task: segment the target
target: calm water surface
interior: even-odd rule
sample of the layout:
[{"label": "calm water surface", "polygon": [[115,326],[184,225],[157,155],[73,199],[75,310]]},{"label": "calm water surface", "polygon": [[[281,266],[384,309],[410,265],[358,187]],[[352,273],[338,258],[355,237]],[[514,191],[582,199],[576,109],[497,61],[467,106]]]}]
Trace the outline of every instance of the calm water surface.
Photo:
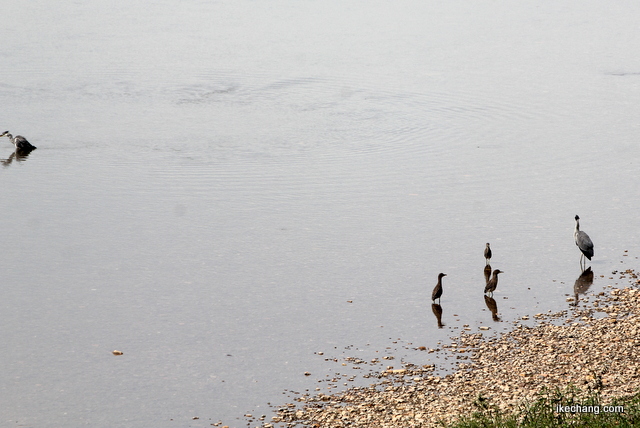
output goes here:
[{"label": "calm water surface", "polygon": [[[59,4],[4,1],[0,51],[0,127],[28,138],[38,148],[25,159],[14,159],[8,139],[0,139],[0,217],[3,272],[1,283],[0,426],[60,427],[92,426],[147,427],[210,426],[214,421],[244,427],[243,413],[271,416],[269,404],[283,404],[291,391],[335,391],[319,380],[344,374],[363,385],[367,367],[342,366],[343,357],[396,357],[390,364],[436,362],[440,370],[452,363],[413,348],[435,347],[463,329],[489,325],[493,334],[507,329],[520,315],[569,309],[566,299],[581,271],[572,235],[576,213],[595,244],[593,292],[613,283],[611,271],[638,266],[640,67],[636,4],[595,1],[573,5],[554,2],[281,2],[104,2]],[[493,245],[492,267],[503,270],[495,296],[502,322],[494,322],[483,298],[484,243]],[[438,329],[429,298],[439,272],[447,273],[442,303],[444,328]]]}]

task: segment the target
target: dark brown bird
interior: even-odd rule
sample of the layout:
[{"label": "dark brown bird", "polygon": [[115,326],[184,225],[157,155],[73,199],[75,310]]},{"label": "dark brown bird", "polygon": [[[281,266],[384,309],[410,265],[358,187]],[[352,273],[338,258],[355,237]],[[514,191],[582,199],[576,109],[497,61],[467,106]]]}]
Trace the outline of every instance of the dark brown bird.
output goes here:
[{"label": "dark brown bird", "polygon": [[494,294],[492,293],[496,290],[498,282],[498,274],[500,273],[504,273],[504,272],[497,269],[493,271],[493,275],[492,277],[486,285],[485,290],[484,288],[484,293],[491,293],[492,296]]},{"label": "dark brown bird", "polygon": [[490,244],[488,243],[486,243],[486,247],[484,251],[484,256],[486,260],[486,264],[489,264],[490,260],[492,256],[492,252],[490,248]]},{"label": "dark brown bird", "polygon": [[443,292],[442,282],[442,278],[447,275],[441,272],[438,276],[438,281],[432,293],[432,300],[434,303],[436,299],[440,299],[441,296]]}]

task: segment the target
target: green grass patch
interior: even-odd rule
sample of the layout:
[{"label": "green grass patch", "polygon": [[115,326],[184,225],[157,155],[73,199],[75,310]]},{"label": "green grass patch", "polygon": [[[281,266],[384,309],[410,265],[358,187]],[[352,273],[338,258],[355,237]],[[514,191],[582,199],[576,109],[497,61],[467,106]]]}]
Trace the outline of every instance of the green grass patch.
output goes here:
[{"label": "green grass patch", "polygon": [[563,390],[544,390],[539,393],[536,400],[525,404],[513,412],[502,412],[487,399],[479,395],[474,402],[477,409],[470,417],[463,417],[453,424],[445,425],[449,428],[510,428],[589,427],[599,428],[616,427],[640,427],[640,393],[631,396],[614,399],[605,403],[601,399],[599,393],[591,391],[584,392],[574,387],[569,387]]}]

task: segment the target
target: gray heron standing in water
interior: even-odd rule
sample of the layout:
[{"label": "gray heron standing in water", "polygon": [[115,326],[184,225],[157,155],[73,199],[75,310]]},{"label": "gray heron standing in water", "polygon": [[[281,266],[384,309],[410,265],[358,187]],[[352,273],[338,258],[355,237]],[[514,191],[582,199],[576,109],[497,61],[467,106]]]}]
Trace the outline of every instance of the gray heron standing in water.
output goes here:
[{"label": "gray heron standing in water", "polygon": [[492,277],[487,283],[484,290],[484,293],[491,293],[492,296],[494,294],[492,293],[496,290],[498,282],[498,274],[503,273],[505,273],[504,272],[497,269],[493,271],[493,275]]},{"label": "gray heron standing in water", "polygon": [[29,143],[27,139],[22,136],[18,135],[14,137],[9,131],[4,131],[0,136],[6,136],[10,139],[11,143],[15,146],[17,150],[30,151],[37,148],[30,143]]},{"label": "gray heron standing in water", "polygon": [[441,296],[443,292],[442,282],[442,278],[447,275],[441,272],[438,276],[438,281],[432,293],[432,300],[434,303],[436,299],[440,299]]},{"label": "gray heron standing in water", "polygon": [[574,232],[574,236],[575,242],[582,254],[580,260],[582,265],[583,256],[590,260],[594,255],[594,247],[593,243],[590,238],[585,232],[580,230],[579,219],[580,219],[578,215],[576,215],[575,218],[576,223]]},{"label": "gray heron standing in water", "polygon": [[486,243],[486,247],[484,251],[484,256],[486,260],[486,264],[488,265],[492,256],[492,252],[490,248],[490,243]]}]

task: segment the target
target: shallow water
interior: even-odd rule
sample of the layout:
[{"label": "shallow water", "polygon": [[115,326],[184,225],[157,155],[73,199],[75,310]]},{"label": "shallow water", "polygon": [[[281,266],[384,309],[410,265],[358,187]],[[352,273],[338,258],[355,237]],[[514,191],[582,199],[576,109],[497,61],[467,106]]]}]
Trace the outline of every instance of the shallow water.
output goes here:
[{"label": "shallow water", "polygon": [[[343,3],[333,2],[192,2],[177,5],[122,2],[53,6],[41,1],[3,5],[3,15],[20,30],[0,29],[0,98],[2,127],[28,138],[38,149],[21,161],[14,159],[1,168],[0,197],[3,267],[0,331],[6,347],[0,358],[0,426],[206,426],[219,420],[234,426],[245,425],[242,414],[269,414],[269,405],[287,401],[284,391],[327,390],[327,376],[364,373],[340,362],[348,355],[368,360],[384,355],[419,363],[451,364],[413,347],[434,347],[467,325],[504,331],[519,315],[570,309],[568,298],[581,271],[572,235],[576,213],[595,244],[593,292],[612,283],[610,272],[631,267],[640,253],[637,242],[640,70],[635,19],[638,6],[592,2],[575,7],[553,3],[461,2]],[[502,322],[494,322],[483,297],[484,243],[493,245],[492,267],[503,270],[495,297]],[[439,330],[429,300],[438,273],[444,271],[443,328]],[[1,159],[10,159],[12,147],[5,139],[0,152]]]}]

